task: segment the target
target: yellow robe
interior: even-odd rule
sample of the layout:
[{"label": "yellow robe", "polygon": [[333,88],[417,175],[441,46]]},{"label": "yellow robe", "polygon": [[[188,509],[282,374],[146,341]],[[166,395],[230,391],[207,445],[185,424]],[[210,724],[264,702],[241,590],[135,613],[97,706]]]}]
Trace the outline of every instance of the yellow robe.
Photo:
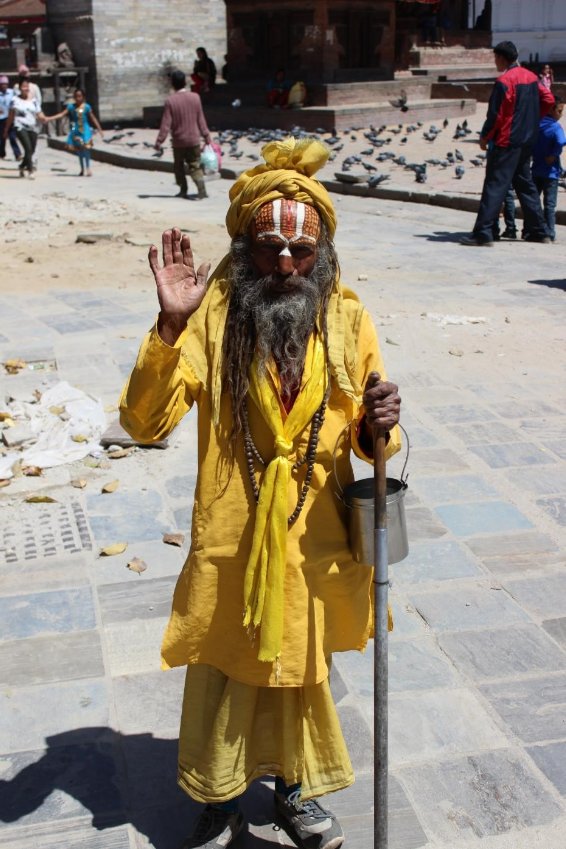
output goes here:
[{"label": "yellow robe", "polygon": [[[325,681],[328,676],[327,660],[333,652],[365,648],[371,628],[371,570],[354,562],[349,551],[345,509],[336,494],[338,488],[331,468],[335,444],[338,475],[343,485],[352,480],[350,448],[367,460],[356,441],[355,426],[363,410],[333,379],[324,423],[321,429],[312,482],[303,511],[288,533],[284,596],[284,625],[280,667],[257,659],[258,650],[243,625],[243,581],[252,539],[255,504],[248,476],[242,438],[237,441],[234,461],[229,442],[232,418],[228,394],[219,394],[213,365],[220,340],[214,339],[216,354],[202,350],[209,343],[203,332],[192,332],[191,322],[174,347],[167,346],[153,329],[143,340],[137,362],[121,399],[121,423],[137,441],[149,444],[167,436],[194,403],[198,405],[198,475],[195,492],[189,555],[176,585],[171,616],[162,645],[163,668],[189,664],[209,664],[234,680],[253,686],[304,687]],[[363,388],[371,371],[385,372],[373,323],[355,296],[345,290],[341,308],[345,331],[344,358],[356,383]],[[249,403],[249,426],[260,455],[269,460],[273,451],[273,437],[251,399]],[[305,465],[292,473],[289,489],[288,514],[294,510],[305,474]],[[309,427],[296,438],[291,459],[306,454]],[[199,309],[207,311],[200,328],[215,328],[214,301]],[[394,429],[387,447],[388,457],[400,448],[398,430]],[[211,377],[197,376],[194,362],[209,362]],[[330,349],[335,342],[330,322]]]}]

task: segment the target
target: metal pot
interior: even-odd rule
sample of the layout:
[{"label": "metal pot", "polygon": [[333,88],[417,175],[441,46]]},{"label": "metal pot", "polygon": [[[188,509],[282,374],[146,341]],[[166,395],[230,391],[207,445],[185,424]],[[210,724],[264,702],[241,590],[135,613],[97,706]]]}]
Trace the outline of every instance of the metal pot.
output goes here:
[{"label": "metal pot", "polygon": [[[353,482],[343,489],[338,479],[335,465],[335,475],[340,491],[338,496],[347,509],[349,536],[353,559],[360,564],[372,567],[375,563],[374,544],[374,478],[365,478]],[[407,556],[409,551],[404,502],[405,492],[408,488],[407,479],[404,475],[409,455],[409,438],[405,429],[400,426],[405,436],[407,448],[407,452],[400,479],[387,478],[387,494],[386,498],[388,563],[392,564],[401,561]]]}]

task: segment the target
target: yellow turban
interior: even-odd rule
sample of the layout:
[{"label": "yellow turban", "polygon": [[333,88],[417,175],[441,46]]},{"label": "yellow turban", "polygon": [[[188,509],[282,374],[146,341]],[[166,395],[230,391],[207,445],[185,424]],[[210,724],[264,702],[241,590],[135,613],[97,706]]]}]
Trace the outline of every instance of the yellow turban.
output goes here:
[{"label": "yellow turban", "polygon": [[266,162],[242,174],[234,183],[229,194],[231,203],[225,220],[230,238],[246,233],[259,208],[265,204],[281,198],[291,199],[316,207],[332,239],[336,229],[336,214],[330,197],[323,185],[312,177],[327,161],[330,150],[322,143],[313,139],[297,139],[290,137],[283,141],[269,142],[261,151]]}]

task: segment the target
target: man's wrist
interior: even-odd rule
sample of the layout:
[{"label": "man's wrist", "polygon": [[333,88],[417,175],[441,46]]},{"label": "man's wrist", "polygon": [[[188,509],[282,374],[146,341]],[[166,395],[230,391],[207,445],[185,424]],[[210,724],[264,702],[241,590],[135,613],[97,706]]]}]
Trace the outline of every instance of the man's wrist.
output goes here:
[{"label": "man's wrist", "polygon": [[179,337],[186,328],[189,315],[185,318],[178,316],[172,316],[160,312],[157,321],[157,332],[163,342],[171,347],[175,345]]}]

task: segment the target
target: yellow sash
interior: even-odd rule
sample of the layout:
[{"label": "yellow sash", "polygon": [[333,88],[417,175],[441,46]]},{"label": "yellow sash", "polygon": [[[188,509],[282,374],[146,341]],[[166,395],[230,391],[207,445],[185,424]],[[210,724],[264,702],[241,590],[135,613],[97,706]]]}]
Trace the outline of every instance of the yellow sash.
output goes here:
[{"label": "yellow sash", "polygon": [[279,400],[277,384],[271,374],[260,376],[255,358],[251,368],[249,393],[274,437],[274,456],[268,464],[261,483],[257,507],[252,545],[244,579],[244,626],[255,628],[261,625],[258,660],[273,662],[280,656],[283,628],[284,586],[289,507],[288,492],[293,462],[289,458],[296,438],[303,433],[322,402],[326,390],[327,378],[326,358],[322,341],[317,335],[309,341],[301,389],[290,412],[287,416]]}]

